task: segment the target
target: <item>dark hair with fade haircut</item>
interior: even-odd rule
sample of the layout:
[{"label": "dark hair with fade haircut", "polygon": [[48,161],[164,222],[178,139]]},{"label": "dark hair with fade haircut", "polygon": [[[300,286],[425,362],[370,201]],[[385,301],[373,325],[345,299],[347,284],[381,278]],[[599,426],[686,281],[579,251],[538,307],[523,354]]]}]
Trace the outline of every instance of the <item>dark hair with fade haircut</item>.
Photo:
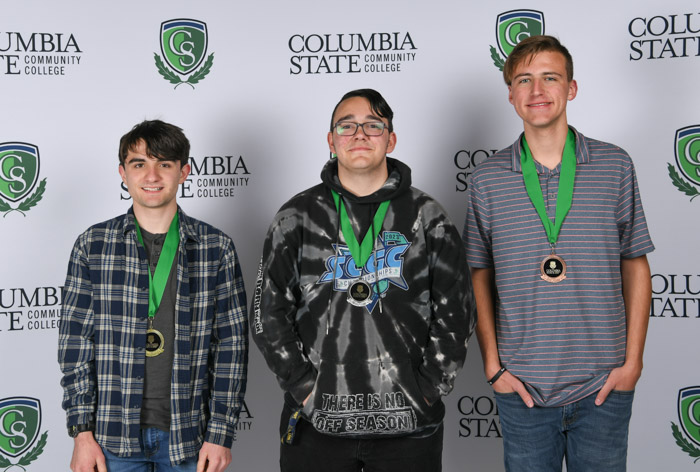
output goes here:
[{"label": "dark hair with fade haircut", "polygon": [[367,99],[369,101],[371,110],[379,117],[387,119],[388,123],[388,131],[393,133],[393,111],[381,94],[375,90],[371,89],[358,89],[349,92],[344,95],[336,105],[332,112],[331,119],[330,130],[333,131],[334,124],[333,120],[336,112],[341,103],[351,98],[360,97]]},{"label": "dark hair with fade haircut", "polygon": [[179,161],[182,167],[188,164],[190,148],[190,143],[180,128],[174,125],[158,120],[146,120],[132,127],[132,130],[121,137],[119,147],[119,159],[120,165],[124,166],[127,155],[130,150],[134,150],[140,141],[143,140],[146,146],[146,155],[164,161]]},{"label": "dark hair with fade haircut", "polygon": [[534,56],[542,52],[558,52],[565,57],[567,78],[568,82],[573,81],[573,60],[567,48],[562,45],[558,39],[552,36],[544,35],[535,35],[524,39],[517,44],[506,60],[503,70],[503,75],[505,83],[510,87],[515,69],[525,60],[531,61]]}]

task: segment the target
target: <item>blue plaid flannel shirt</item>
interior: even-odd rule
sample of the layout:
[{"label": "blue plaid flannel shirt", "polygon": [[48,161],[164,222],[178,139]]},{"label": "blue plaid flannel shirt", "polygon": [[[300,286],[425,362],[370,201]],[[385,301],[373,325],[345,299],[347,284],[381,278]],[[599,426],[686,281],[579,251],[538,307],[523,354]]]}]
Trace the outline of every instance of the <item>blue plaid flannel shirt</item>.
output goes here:
[{"label": "blue plaid flannel shirt", "polygon": [[[63,406],[67,414],[67,425],[96,423],[95,438],[101,446],[122,457],[139,452],[140,410],[142,399],[148,305],[148,265],[145,250],[137,241],[132,209],[127,214],[93,226],[78,237],[71,254],[66,281],[58,346],[58,359],[63,375],[61,383],[64,389]],[[175,339],[171,397],[170,456],[172,464],[196,457],[203,441],[231,447],[245,391],[248,345],[246,302],[242,275],[232,240],[220,231],[207,224],[188,217],[178,207],[180,222],[180,244],[177,256],[177,283]]]}]

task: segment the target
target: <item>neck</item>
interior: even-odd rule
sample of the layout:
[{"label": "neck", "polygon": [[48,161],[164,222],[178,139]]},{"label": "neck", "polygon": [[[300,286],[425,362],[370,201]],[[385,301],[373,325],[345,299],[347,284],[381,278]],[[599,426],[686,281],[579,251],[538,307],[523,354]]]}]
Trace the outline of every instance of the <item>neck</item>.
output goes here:
[{"label": "neck", "polygon": [[177,210],[177,206],[173,205],[165,209],[161,208],[154,209],[141,207],[134,205],[133,210],[140,227],[150,233],[157,234],[167,233],[173,218]]},{"label": "neck", "polygon": [[539,163],[550,169],[556,168],[561,162],[568,132],[568,126],[565,121],[563,125],[556,128],[543,129],[525,126],[525,137],[533,157]]},{"label": "neck", "polygon": [[388,177],[388,171],[386,166],[382,166],[382,172],[374,172],[370,174],[363,174],[354,172],[350,173],[347,172],[339,166],[338,171],[338,177],[342,186],[347,190],[359,197],[370,195],[380,189],[386,181]]}]

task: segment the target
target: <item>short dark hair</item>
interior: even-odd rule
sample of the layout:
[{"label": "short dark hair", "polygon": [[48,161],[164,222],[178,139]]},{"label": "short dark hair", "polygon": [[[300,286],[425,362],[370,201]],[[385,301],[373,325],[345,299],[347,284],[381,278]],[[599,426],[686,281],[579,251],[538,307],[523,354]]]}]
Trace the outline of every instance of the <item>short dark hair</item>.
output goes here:
[{"label": "short dark hair", "polygon": [[182,167],[188,164],[190,148],[190,143],[180,128],[174,125],[158,120],[146,120],[132,127],[132,130],[121,137],[119,147],[119,159],[120,165],[124,166],[128,152],[136,147],[142,139],[145,143],[147,156],[166,161],[179,161]]},{"label": "short dark hair", "polygon": [[552,36],[544,35],[534,35],[526,38],[519,42],[507,58],[503,70],[503,75],[505,83],[509,86],[511,85],[514,73],[517,67],[525,60],[531,61],[534,56],[541,52],[558,52],[565,57],[567,78],[570,83],[573,79],[573,60],[567,48],[562,45],[558,39]]},{"label": "short dark hair", "polygon": [[381,94],[375,90],[371,89],[358,89],[349,92],[344,95],[336,105],[332,112],[331,119],[330,130],[333,131],[334,124],[333,120],[336,112],[339,106],[343,101],[356,97],[361,97],[366,99],[370,102],[370,107],[377,116],[387,119],[389,133],[393,132],[393,111]]}]

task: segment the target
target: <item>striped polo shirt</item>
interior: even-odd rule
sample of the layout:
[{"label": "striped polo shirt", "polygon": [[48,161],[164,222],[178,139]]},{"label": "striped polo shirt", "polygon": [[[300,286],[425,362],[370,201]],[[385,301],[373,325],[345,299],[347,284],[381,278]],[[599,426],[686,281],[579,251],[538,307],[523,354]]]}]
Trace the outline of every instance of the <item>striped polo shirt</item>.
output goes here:
[{"label": "striped polo shirt", "polygon": [[[626,320],[620,269],[620,258],[634,258],[651,252],[654,248],[647,229],[633,163],[625,151],[614,145],[587,138],[574,130],[576,137],[576,173],[572,206],[563,223],[556,246],[556,253],[567,263],[566,279],[556,284],[541,280],[540,265],[551,250],[543,225],[526,192],[520,162],[522,136],[511,146],[495,154],[479,165],[473,174],[469,194],[468,208],[463,237],[471,268],[494,268],[497,291],[495,304],[498,347],[502,365],[524,382],[538,406],[559,406],[579,400],[599,390],[612,369],[624,364],[626,344]],[[552,170],[535,162],[547,212],[554,221],[561,164]]]}]

